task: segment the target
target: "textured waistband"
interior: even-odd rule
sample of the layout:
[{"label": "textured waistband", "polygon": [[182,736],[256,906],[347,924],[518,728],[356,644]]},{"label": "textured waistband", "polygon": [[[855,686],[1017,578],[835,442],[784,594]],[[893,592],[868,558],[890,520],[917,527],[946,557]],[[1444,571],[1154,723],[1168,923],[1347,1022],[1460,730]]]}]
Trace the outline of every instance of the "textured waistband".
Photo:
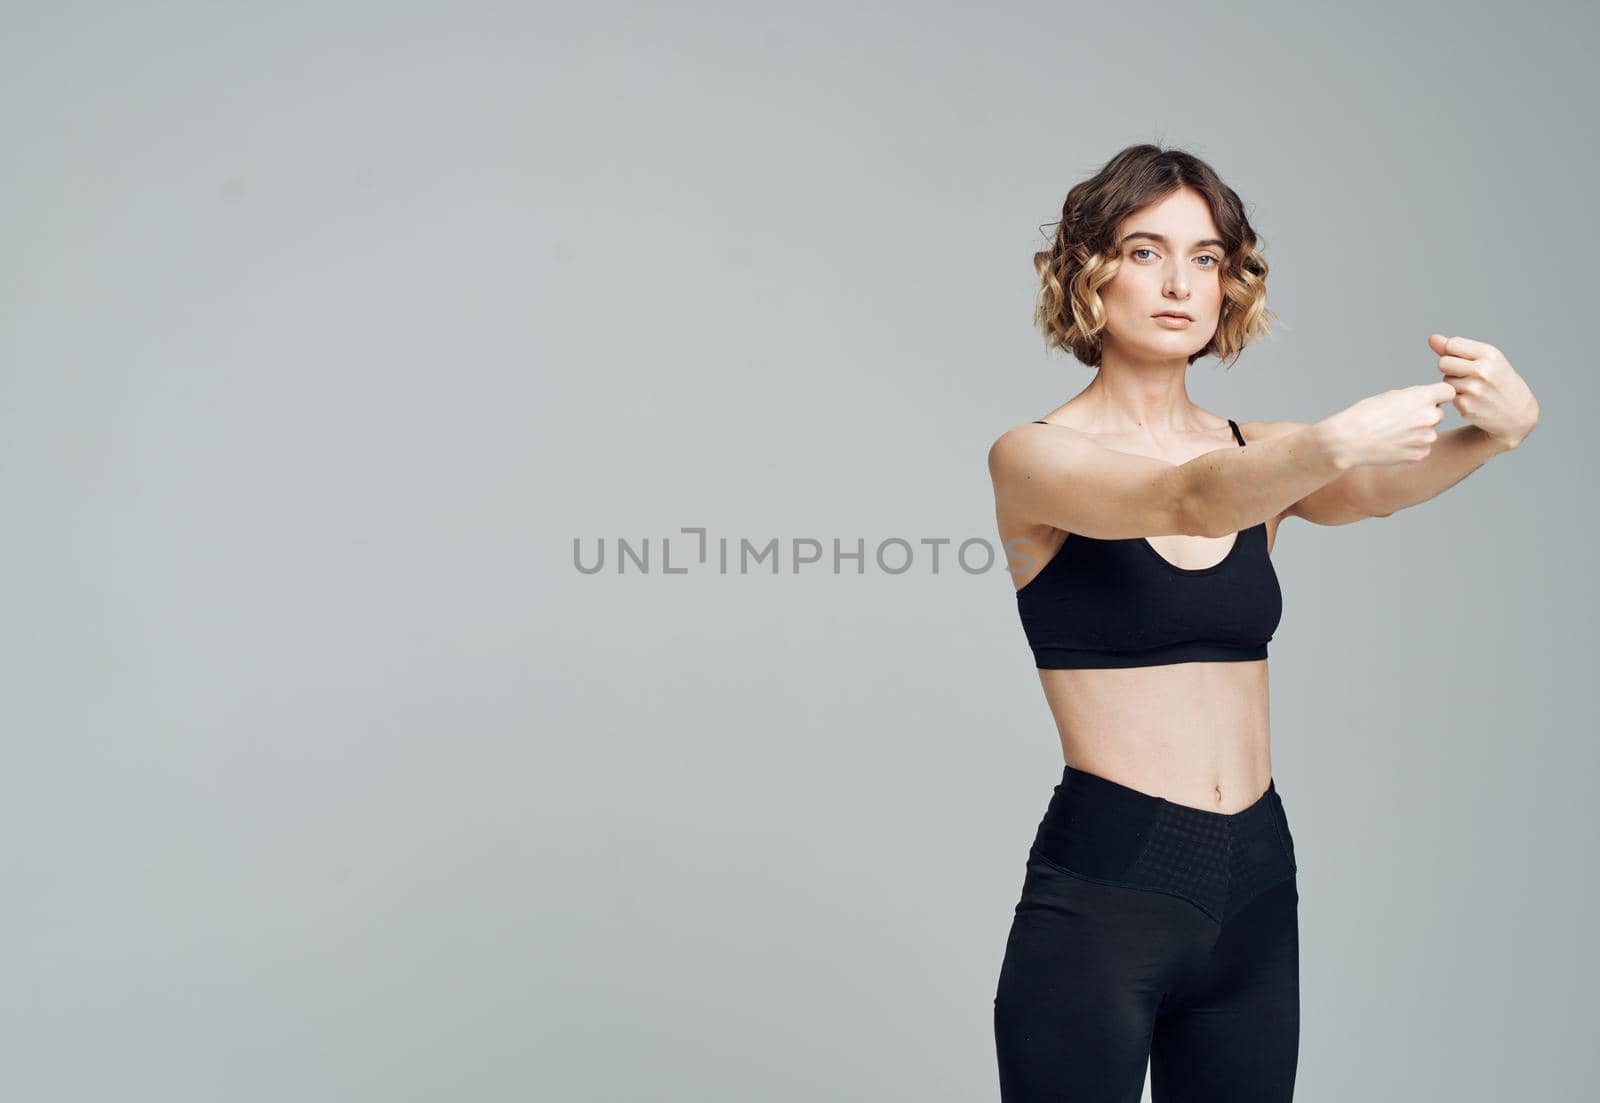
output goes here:
[{"label": "textured waistband", "polygon": [[1213,917],[1223,922],[1262,890],[1296,872],[1292,840],[1274,779],[1251,806],[1233,813],[1214,812],[1178,804],[1067,765],[1037,831],[1033,851],[1063,869],[1098,881],[1170,893],[1189,900]]}]

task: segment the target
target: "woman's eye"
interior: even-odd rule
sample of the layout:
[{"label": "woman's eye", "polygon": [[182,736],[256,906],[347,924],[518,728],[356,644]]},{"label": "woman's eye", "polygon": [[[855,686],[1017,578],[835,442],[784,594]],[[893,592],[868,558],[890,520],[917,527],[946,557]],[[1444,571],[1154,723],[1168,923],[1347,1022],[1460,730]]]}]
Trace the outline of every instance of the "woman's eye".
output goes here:
[{"label": "woman's eye", "polygon": [[[1210,254],[1202,254],[1198,259],[1208,260],[1212,263],[1202,266],[1204,267],[1215,267],[1220,263],[1219,259]],[[1130,255],[1141,260],[1140,254],[1149,253],[1153,254],[1153,250],[1148,247],[1139,247],[1132,251]]]}]

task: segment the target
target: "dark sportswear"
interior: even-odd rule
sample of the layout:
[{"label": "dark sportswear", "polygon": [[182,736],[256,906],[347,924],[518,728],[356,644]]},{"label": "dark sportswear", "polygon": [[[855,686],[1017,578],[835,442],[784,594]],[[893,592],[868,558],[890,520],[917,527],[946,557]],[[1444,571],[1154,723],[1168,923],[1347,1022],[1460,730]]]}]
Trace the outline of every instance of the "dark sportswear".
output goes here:
[{"label": "dark sportswear", "polygon": [[994,1026],[1002,1103],[1138,1103],[1148,1061],[1153,1103],[1286,1103],[1293,1095],[1299,1041],[1298,898],[1293,840],[1274,781],[1250,807],[1228,815],[1180,805],[1067,766],[1038,829],[1009,933],[994,1002]]},{"label": "dark sportswear", "polygon": [[[1038,669],[1137,667],[1197,661],[1242,661],[1263,659],[1282,614],[1282,593],[1268,551],[1265,521],[1237,533],[1227,555],[1214,566],[1189,570],[1170,563],[1145,538],[1103,539],[1069,533],[1057,553],[1015,596],[1022,625]],[[1228,420],[1239,446],[1246,445],[1235,421]]]}]

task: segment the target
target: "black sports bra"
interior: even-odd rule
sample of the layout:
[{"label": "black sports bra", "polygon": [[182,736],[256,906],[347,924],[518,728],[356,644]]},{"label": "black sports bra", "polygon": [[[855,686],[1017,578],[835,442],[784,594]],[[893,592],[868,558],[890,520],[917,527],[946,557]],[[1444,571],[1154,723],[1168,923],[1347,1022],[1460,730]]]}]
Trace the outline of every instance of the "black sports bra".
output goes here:
[{"label": "black sports bra", "polygon": [[[1139,667],[1189,662],[1262,660],[1283,612],[1280,585],[1268,553],[1265,521],[1237,533],[1225,558],[1210,567],[1189,569],[1168,562],[1145,538],[1103,539],[1069,533],[1057,554],[1015,595],[1021,622],[1038,669]],[[1246,445],[1235,421],[1228,422],[1240,447]]]}]

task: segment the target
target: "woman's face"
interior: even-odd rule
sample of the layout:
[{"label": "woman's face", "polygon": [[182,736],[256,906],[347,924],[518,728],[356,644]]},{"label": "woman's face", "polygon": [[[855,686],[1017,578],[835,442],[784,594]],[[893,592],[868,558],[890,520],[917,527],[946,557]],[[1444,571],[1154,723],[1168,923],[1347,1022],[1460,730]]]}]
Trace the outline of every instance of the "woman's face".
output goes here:
[{"label": "woman's face", "polygon": [[[1122,267],[1099,292],[1108,316],[1103,338],[1107,350],[1140,359],[1184,360],[1209,344],[1217,328],[1221,306],[1220,270],[1226,251],[1205,200],[1190,188],[1181,189],[1127,217],[1117,229]],[[1186,313],[1193,319],[1187,325],[1156,317],[1165,310]]]}]

